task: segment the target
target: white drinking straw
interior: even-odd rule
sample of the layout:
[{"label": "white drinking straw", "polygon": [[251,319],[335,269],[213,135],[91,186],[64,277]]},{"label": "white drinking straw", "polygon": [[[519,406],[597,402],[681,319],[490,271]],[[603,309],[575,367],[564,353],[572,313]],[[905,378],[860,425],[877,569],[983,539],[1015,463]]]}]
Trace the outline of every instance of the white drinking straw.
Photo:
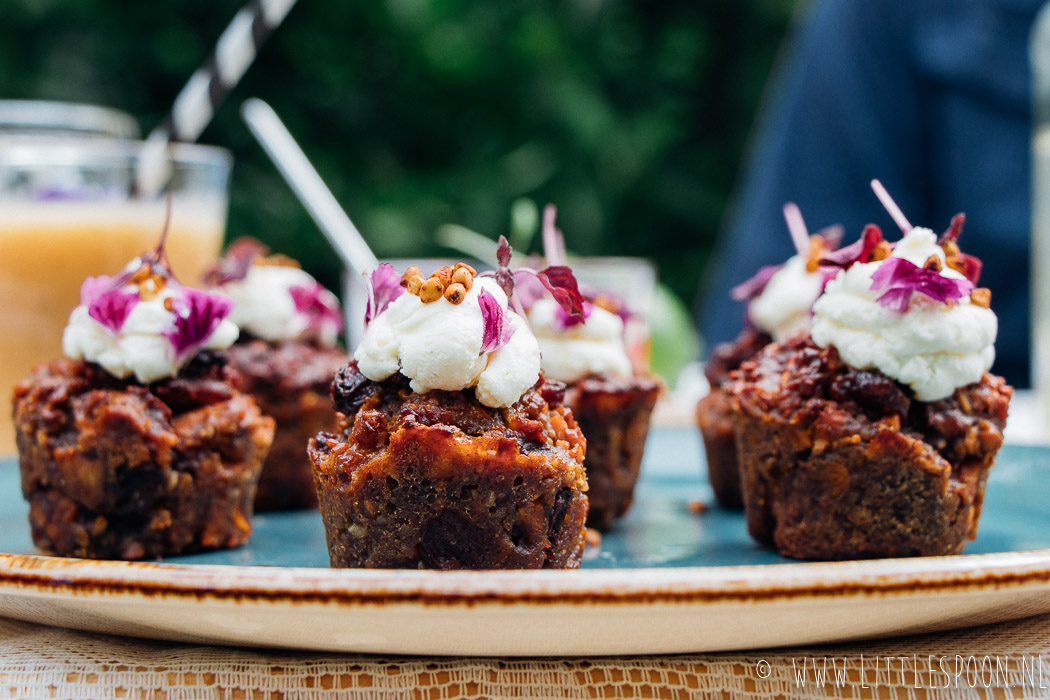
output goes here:
[{"label": "white drinking straw", "polygon": [[872,188],[883,205],[894,220],[905,235],[913,228],[901,210],[878,179],[874,179],[870,182]]},{"label": "white drinking straw", "polygon": [[252,98],[245,101],[241,108],[241,115],[257,139],[347,267],[359,274],[369,273],[378,267],[378,260],[356,227],[339,204],[290,133],[271,107],[261,100]]}]

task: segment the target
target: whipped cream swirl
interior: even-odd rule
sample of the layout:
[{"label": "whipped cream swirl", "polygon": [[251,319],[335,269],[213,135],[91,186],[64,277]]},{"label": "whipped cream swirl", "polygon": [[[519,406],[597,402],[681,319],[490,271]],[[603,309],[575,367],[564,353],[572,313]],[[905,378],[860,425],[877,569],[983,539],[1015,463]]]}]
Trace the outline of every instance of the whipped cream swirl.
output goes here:
[{"label": "whipped cream swirl", "polygon": [[[232,345],[239,333],[237,326],[228,319],[229,301],[181,285],[165,273],[139,281],[120,285],[117,278],[101,277],[87,279],[81,293],[81,303],[72,311],[62,337],[63,352],[68,358],[96,363],[116,378],[125,379],[133,375],[137,381],[144,384],[175,376],[199,349],[220,350]],[[125,274],[132,273],[143,265],[143,259],[137,258],[126,267]]]},{"label": "whipped cream swirl", "polygon": [[[847,364],[858,369],[874,368],[912,388],[918,401],[934,401],[951,396],[955,389],[978,381],[994,362],[994,343],[997,332],[997,318],[991,310],[971,303],[967,296],[954,303],[939,302],[920,293],[912,293],[907,312],[901,313],[877,303],[878,293],[871,290],[872,276],[883,261],[855,264],[839,273],[827,286],[824,293],[813,306],[812,340],[821,347],[834,346]],[[925,228],[913,228],[893,249],[892,256],[905,259],[920,267],[933,255],[942,262],[941,276],[963,280],[963,275],[944,264],[945,256],[934,232]]]},{"label": "whipped cream swirl", "polygon": [[822,291],[825,275],[818,269],[811,272],[807,271],[808,255],[796,254],[787,261],[767,282],[762,292],[751,301],[748,307],[748,316],[755,327],[771,336],[775,341],[780,342],[800,331],[809,329],[812,317],[811,307]]},{"label": "whipped cream swirl", "polygon": [[574,383],[591,374],[606,373],[628,380],[633,374],[632,365],[627,353],[623,338],[624,324],[620,317],[598,306],[590,306],[585,322],[566,327],[557,302],[548,296],[537,300],[528,311],[529,322],[538,340],[542,356],[542,366],[546,377],[570,384]]},{"label": "whipped cream swirl", "polygon": [[[453,304],[443,298],[425,304],[414,294],[401,294],[369,323],[360,344],[354,353],[360,372],[373,381],[382,381],[399,371],[411,380],[411,390],[420,393],[435,390],[457,391],[474,387],[477,399],[484,405],[495,408],[511,406],[538,380],[540,369],[540,350],[535,336],[521,317],[509,310],[507,296],[493,279],[477,277],[461,303]],[[479,299],[482,290],[493,297],[513,331],[507,343],[492,352],[482,352],[485,322]]]},{"label": "whipped cream swirl", "polygon": [[244,331],[267,342],[314,340],[326,347],[335,347],[342,325],[339,301],[334,294],[320,286],[314,277],[300,268],[286,265],[251,264],[244,277],[223,283],[217,290],[231,299],[234,304],[230,319]]}]

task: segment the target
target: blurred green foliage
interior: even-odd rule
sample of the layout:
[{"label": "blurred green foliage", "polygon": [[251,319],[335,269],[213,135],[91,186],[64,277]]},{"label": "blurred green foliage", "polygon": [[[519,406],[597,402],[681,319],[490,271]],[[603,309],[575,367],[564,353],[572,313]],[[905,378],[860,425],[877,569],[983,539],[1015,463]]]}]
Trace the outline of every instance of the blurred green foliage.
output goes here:
[{"label": "blurred green foliage", "polygon": [[[759,97],[797,0],[562,0],[515,0],[487,3],[464,0],[377,0],[372,2],[300,1],[201,139],[230,148],[236,156],[228,236],[252,234],[296,258],[330,287],[339,288],[337,260],[240,120],[237,107],[248,96],[262,97],[276,109],[379,256],[448,254],[433,241],[436,228],[450,221],[494,237],[511,229],[511,204],[519,198],[556,203],[570,249],[583,254],[647,255],[657,263],[661,279],[687,303],[692,301],[735,179]],[[51,99],[107,104],[134,113],[146,133],[161,120],[175,96],[242,3],[238,0],[153,0],[147,3],[92,0],[5,0],[0,5],[0,97]]]}]

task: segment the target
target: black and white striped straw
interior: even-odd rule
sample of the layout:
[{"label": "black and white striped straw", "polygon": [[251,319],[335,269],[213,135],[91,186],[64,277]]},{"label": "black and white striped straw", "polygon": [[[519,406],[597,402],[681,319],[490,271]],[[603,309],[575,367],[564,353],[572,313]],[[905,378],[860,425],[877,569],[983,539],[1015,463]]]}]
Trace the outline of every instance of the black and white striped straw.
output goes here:
[{"label": "black and white striped straw", "polygon": [[192,76],[177,97],[169,114],[147,137],[149,144],[142,155],[138,171],[137,182],[140,194],[158,193],[169,175],[163,148],[170,142],[192,142],[197,140],[214,115],[217,108],[242,77],[257,55],[262,45],[290,11],[296,0],[251,0],[236,15],[220,37],[213,52],[208,59]]}]

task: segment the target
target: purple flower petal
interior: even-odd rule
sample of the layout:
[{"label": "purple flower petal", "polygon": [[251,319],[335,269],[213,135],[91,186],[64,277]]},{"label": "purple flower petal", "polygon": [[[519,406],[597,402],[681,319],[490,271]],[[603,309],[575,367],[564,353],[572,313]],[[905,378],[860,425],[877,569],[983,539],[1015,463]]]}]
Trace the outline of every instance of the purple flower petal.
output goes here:
[{"label": "purple flower petal", "polygon": [[582,313],[578,316],[573,316],[569,314],[560,306],[555,309],[553,326],[556,331],[563,331],[584,323],[591,314],[595,305],[584,300]]},{"label": "purple flower petal", "polygon": [[366,280],[366,285],[368,289],[368,300],[365,315],[365,322],[366,326],[377,316],[387,309],[390,303],[403,294],[405,290],[400,283],[401,278],[390,263],[382,263]]},{"label": "purple flower petal", "polygon": [[784,263],[775,265],[768,265],[761,267],[754,276],[730,289],[731,298],[738,301],[750,300],[760,295],[774,274],[783,267]]},{"label": "purple flower petal", "polygon": [[228,246],[224,255],[215,266],[205,272],[203,280],[207,284],[213,286],[220,286],[228,283],[245,279],[253,263],[257,260],[266,256],[270,252],[267,247],[255,239],[248,237],[243,237],[236,240]]},{"label": "purple flower petal", "polygon": [[[88,315],[102,325],[113,334],[119,333],[130,312],[139,301],[139,295],[133,291],[125,291],[121,289],[110,289],[94,296],[88,304]],[[84,285],[85,286],[93,279],[97,280],[101,278],[88,278]],[[81,294],[83,300],[85,293],[82,286]]]},{"label": "purple flower petal", "polygon": [[847,268],[856,262],[865,263],[869,261],[872,252],[882,238],[882,233],[880,228],[872,223],[865,227],[860,238],[852,244],[826,254],[819,261],[820,265],[841,268]]},{"label": "purple flower petal", "polygon": [[912,292],[919,292],[939,302],[957,301],[971,292],[975,286],[967,279],[962,280],[943,276],[938,272],[920,267],[903,258],[891,257],[882,263],[872,276],[871,290],[883,293],[875,300],[885,307],[901,313],[907,310]]},{"label": "purple flower petal", "polygon": [[80,305],[85,306],[89,306],[101,295],[117,287],[116,280],[118,279],[110,276],[103,275],[95,277],[87,277],[82,284],[80,290]]},{"label": "purple flower petal", "polygon": [[175,320],[175,329],[164,334],[172,344],[178,357],[203,345],[220,324],[229,314],[232,308],[232,301],[224,296],[211,294],[190,288],[181,288],[180,295],[174,300]]},{"label": "purple flower petal", "polygon": [[289,291],[295,305],[296,311],[306,317],[308,329],[318,329],[327,324],[333,324],[338,332],[343,328],[343,320],[338,299],[318,282],[314,281],[310,286],[292,286]]},{"label": "purple flower petal", "polygon": [[553,266],[536,273],[536,277],[553,296],[565,313],[573,317],[582,317],[584,299],[578,288],[578,284],[572,271],[568,266]]},{"label": "purple flower petal", "polygon": [[514,333],[516,328],[507,321],[506,314],[496,299],[483,288],[478,295],[478,299],[483,321],[483,335],[481,349],[482,353],[492,353],[507,344]]}]

